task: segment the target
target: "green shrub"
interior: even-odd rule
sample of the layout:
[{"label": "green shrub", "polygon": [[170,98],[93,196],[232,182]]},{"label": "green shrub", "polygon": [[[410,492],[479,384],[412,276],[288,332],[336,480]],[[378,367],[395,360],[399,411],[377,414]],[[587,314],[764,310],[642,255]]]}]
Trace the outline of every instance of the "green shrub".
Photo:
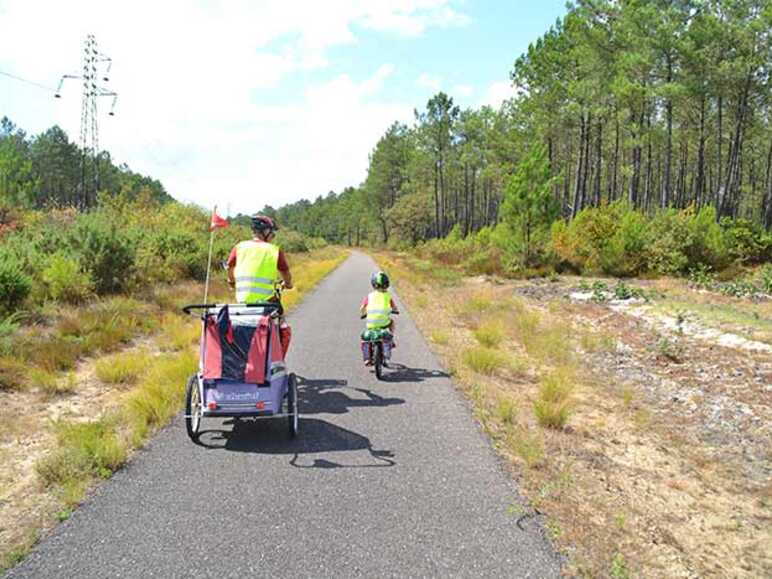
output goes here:
[{"label": "green shrub", "polygon": [[572,222],[556,222],[552,228],[552,241],[555,254],[563,265],[580,272],[591,273],[602,273],[620,276],[635,276],[646,268],[646,248],[650,240],[650,233],[645,215],[633,209],[623,200],[611,204],[583,209]]},{"label": "green shrub", "polygon": [[81,271],[77,261],[61,253],[52,255],[41,274],[41,281],[49,298],[56,300],[74,304],[85,302],[93,293],[93,283],[89,274]]},{"label": "green shrub", "polygon": [[135,247],[133,241],[118,224],[98,212],[81,216],[69,236],[69,245],[83,268],[93,279],[95,290],[100,294],[117,292],[127,287],[133,276],[135,261]]},{"label": "green shrub", "polygon": [[762,268],[759,273],[759,284],[762,291],[767,294],[772,294],[772,264],[765,264]]},{"label": "green shrub", "polygon": [[652,234],[652,242],[650,246],[649,269],[658,273],[669,274],[684,274],[692,267],[702,264],[717,270],[727,266],[731,257],[722,229],[717,223],[715,209],[708,205],[696,212],[692,207],[680,211],[673,209],[662,210],[655,215],[651,222]]},{"label": "green shrub", "polygon": [[30,293],[32,286],[32,282],[30,278],[23,270],[20,264],[14,259],[8,256],[0,256],[0,315],[4,315],[12,313],[20,308]]},{"label": "green shrub", "polygon": [[692,286],[702,289],[707,289],[712,287],[716,282],[716,277],[710,266],[703,264],[699,264],[690,269],[689,274],[689,281]]},{"label": "green shrub", "polygon": [[725,217],[720,220],[720,225],[724,233],[731,257],[739,262],[750,264],[772,261],[772,234],[763,230],[760,226],[745,219],[733,219]]}]

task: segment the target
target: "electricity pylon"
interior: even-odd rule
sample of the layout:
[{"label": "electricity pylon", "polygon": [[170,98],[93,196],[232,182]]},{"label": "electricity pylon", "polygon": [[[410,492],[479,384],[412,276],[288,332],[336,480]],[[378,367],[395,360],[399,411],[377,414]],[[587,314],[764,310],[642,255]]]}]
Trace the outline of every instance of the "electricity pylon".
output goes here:
[{"label": "electricity pylon", "polygon": [[77,198],[74,202],[81,210],[94,205],[99,188],[99,140],[97,98],[102,97],[113,97],[109,115],[113,116],[118,94],[104,87],[101,83],[108,82],[112,59],[98,51],[96,39],[92,33],[85,38],[82,74],[66,74],[62,76],[55,94],[55,98],[61,98],[61,90],[66,79],[80,79],[83,84],[80,137],[81,163],[81,178]]}]

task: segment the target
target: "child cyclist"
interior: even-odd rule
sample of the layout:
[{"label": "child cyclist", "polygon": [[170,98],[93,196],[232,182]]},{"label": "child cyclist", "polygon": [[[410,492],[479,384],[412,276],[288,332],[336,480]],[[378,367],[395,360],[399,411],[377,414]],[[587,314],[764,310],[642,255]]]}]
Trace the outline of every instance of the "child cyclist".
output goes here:
[{"label": "child cyclist", "polygon": [[[366,330],[388,329],[393,336],[395,329],[394,321],[390,317],[392,313],[399,314],[398,309],[388,290],[390,282],[386,273],[381,271],[372,274],[370,279],[373,290],[364,298],[360,307],[360,315],[367,318]],[[366,365],[371,365],[368,342],[363,342],[362,351]],[[394,347],[393,339],[389,346]]]}]

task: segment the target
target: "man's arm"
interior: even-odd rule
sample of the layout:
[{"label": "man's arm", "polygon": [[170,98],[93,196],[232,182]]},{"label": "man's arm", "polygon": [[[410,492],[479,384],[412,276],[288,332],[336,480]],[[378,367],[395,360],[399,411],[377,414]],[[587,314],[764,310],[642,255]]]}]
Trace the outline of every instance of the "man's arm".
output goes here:
[{"label": "man's arm", "polygon": [[289,269],[285,271],[280,271],[281,276],[284,282],[286,290],[287,289],[292,289],[293,287],[292,281],[292,277],[290,272]]},{"label": "man's arm", "polygon": [[292,278],[288,263],[285,256],[284,252],[280,249],[278,256],[278,261],[277,268],[284,282],[286,289],[292,289],[293,285],[292,282]]}]

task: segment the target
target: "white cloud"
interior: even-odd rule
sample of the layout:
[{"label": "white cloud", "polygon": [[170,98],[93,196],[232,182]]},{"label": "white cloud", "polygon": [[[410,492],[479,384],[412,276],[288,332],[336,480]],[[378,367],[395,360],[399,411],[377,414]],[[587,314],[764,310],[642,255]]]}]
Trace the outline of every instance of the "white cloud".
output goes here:
[{"label": "white cloud", "polygon": [[461,84],[454,86],[452,91],[453,95],[457,95],[461,97],[467,98],[471,96],[474,92],[474,87],[470,85],[464,84]]},{"label": "white cloud", "polygon": [[[329,64],[330,48],[356,44],[355,27],[415,36],[430,28],[463,25],[467,18],[452,8],[449,0],[327,0],[323,3],[282,0],[233,0],[226,3],[194,3],[178,0],[123,3],[76,0],[69,2],[45,2],[38,0],[0,0],[0,70],[55,86],[62,73],[78,71],[85,34],[94,32],[102,50],[114,59],[110,86],[120,94],[115,118],[100,118],[100,144],[112,152],[114,159],[162,180],[173,195],[207,205],[224,196],[249,211],[269,201],[274,205],[355,183],[363,178],[369,151],[392,119],[411,120],[411,103],[384,102],[378,93],[395,68],[385,63],[363,80],[340,75],[291,95],[282,90],[282,82],[307,70],[322,70]],[[0,112],[34,133],[58,123],[76,140],[79,133],[80,87],[76,80],[66,83],[62,100],[54,100],[49,93],[0,77]],[[259,104],[268,98],[288,104],[267,106]],[[266,198],[254,197],[259,190]]]},{"label": "white cloud", "polygon": [[480,105],[488,105],[494,108],[500,107],[503,102],[515,96],[516,94],[516,90],[510,81],[497,81],[490,84],[483,98],[480,102]]},{"label": "white cloud", "polygon": [[418,78],[416,82],[417,85],[423,88],[428,89],[433,91],[437,91],[440,87],[442,83],[441,78],[437,76],[431,75],[428,73],[421,73]]}]

